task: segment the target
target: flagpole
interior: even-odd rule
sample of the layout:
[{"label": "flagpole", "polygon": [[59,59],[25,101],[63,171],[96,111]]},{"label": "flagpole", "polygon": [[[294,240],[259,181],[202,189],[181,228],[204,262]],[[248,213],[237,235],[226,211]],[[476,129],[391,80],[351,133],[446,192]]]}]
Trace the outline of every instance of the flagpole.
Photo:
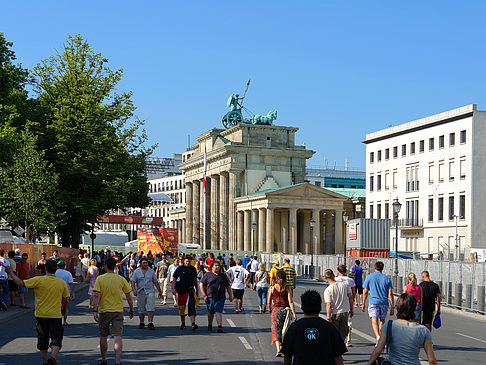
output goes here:
[{"label": "flagpole", "polygon": [[203,207],[204,211],[203,236],[203,249],[207,251],[207,201],[206,186],[207,182],[206,180],[207,158],[207,154],[206,147],[205,145],[204,154],[204,162],[203,181],[203,185],[204,203],[203,201],[204,209]]}]

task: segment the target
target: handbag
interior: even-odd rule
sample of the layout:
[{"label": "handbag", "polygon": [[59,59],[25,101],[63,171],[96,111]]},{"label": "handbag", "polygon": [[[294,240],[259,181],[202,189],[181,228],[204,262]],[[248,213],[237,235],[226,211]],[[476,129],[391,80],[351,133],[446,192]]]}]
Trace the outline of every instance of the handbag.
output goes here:
[{"label": "handbag", "polygon": [[393,320],[390,320],[387,329],[386,348],[387,353],[387,357],[381,357],[381,356],[377,358],[375,364],[378,365],[392,365],[391,362],[388,357],[389,357],[389,350],[391,342],[392,330],[392,326]]},{"label": "handbag", "polygon": [[441,318],[439,313],[437,313],[434,318],[433,325],[433,327],[437,329],[441,327]]}]

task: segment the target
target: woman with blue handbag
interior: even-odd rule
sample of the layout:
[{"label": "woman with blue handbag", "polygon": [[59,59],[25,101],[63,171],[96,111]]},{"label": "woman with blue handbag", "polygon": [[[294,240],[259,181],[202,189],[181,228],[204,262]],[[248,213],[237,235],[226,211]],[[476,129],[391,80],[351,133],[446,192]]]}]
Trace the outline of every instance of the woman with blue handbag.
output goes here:
[{"label": "woman with blue handbag", "polygon": [[[417,301],[413,295],[408,293],[404,293],[398,298],[396,303],[397,315],[397,320],[385,322],[381,330],[380,339],[369,359],[368,365],[385,364],[389,360],[388,364],[397,365],[420,365],[419,354],[421,348],[424,348],[426,353],[429,365],[437,365],[437,361],[433,349],[431,335],[429,330],[415,321]],[[382,358],[378,359],[386,344],[388,348],[388,360]]]}]

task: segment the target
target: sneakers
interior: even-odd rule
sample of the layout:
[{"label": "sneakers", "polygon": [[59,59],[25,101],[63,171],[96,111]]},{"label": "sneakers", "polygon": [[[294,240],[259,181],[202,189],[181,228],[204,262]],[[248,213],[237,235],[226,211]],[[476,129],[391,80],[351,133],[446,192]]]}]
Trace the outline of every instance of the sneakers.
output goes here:
[{"label": "sneakers", "polygon": [[198,325],[196,324],[192,324],[191,329],[192,327],[192,331],[195,331],[198,327]]},{"label": "sneakers", "polygon": [[140,323],[138,326],[139,329],[143,329],[145,326],[145,324],[144,323]]},{"label": "sneakers", "polygon": [[162,300],[161,303],[162,305],[166,305],[168,303],[164,300]]},{"label": "sneakers", "polygon": [[8,309],[6,304],[5,302],[1,302],[0,305],[0,309],[6,311],[8,310],[6,309]]},{"label": "sneakers", "polygon": [[185,324],[181,324],[180,326],[180,330],[184,330],[186,326]]},{"label": "sneakers", "polygon": [[154,324],[150,322],[149,324],[148,322],[148,326],[147,326],[149,330],[155,330],[155,328]]},{"label": "sneakers", "polygon": [[346,347],[352,347],[352,344],[350,343],[346,343]]},{"label": "sneakers", "polygon": [[176,302],[175,304],[174,302],[173,307],[177,307],[178,306]]},{"label": "sneakers", "polygon": [[213,328],[212,324],[208,324],[208,331],[210,331],[210,333],[213,329]]},{"label": "sneakers", "polygon": [[222,328],[222,326],[218,326],[218,328],[217,332],[219,333],[223,333],[224,332]]}]

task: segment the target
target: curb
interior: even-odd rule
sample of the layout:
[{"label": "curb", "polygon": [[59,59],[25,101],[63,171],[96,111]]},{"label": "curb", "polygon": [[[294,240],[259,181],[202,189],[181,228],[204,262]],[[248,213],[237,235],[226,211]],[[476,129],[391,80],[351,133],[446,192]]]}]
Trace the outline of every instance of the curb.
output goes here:
[{"label": "curb", "polygon": [[[19,310],[19,311],[6,316],[2,318],[0,318],[0,323],[3,323],[17,318],[27,313],[35,311],[33,306],[32,308]],[[89,285],[86,283],[82,283],[82,284],[76,287],[75,288],[75,293],[77,293],[83,289],[84,289]]]}]

